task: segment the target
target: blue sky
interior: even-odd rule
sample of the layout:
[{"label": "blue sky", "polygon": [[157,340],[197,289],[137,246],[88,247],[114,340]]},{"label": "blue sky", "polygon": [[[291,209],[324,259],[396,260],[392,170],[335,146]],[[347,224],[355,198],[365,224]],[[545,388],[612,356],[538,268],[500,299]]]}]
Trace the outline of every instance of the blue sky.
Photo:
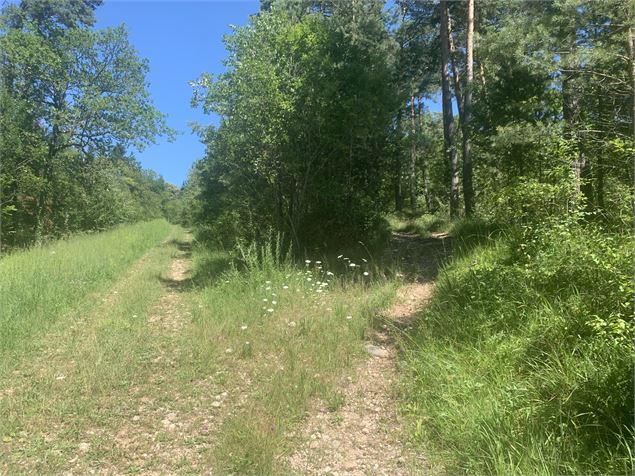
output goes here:
[{"label": "blue sky", "polygon": [[115,26],[124,23],[128,30],[130,42],[138,51],[140,56],[149,59],[150,72],[148,78],[155,107],[168,115],[168,125],[182,132],[172,144],[161,138],[157,144],[134,154],[144,167],[152,169],[163,176],[167,181],[180,186],[186,178],[190,165],[204,154],[204,148],[197,136],[191,133],[188,123],[193,121],[207,124],[213,122],[213,118],[190,106],[192,91],[187,81],[196,79],[203,72],[219,73],[223,71],[222,61],[226,56],[222,35],[231,32],[229,25],[245,25],[248,21],[249,15],[258,12],[259,1],[210,1],[106,0],[104,4],[96,10],[97,28]]}]

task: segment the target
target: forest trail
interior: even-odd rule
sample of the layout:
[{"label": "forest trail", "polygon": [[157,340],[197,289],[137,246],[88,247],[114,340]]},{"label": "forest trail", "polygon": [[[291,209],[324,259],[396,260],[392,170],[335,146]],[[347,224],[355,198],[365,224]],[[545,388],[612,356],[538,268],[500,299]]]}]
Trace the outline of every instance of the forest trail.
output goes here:
[{"label": "forest trail", "polygon": [[440,469],[431,467],[425,456],[406,446],[404,424],[398,412],[394,385],[398,382],[397,367],[399,333],[409,331],[416,315],[431,297],[439,267],[450,251],[450,240],[447,234],[434,234],[427,239],[415,234],[394,232],[388,259],[399,264],[409,282],[398,289],[396,301],[381,317],[380,323],[367,337],[368,358],[359,363],[341,385],[342,405],[335,411],[322,402],[314,407],[299,433],[302,443],[289,458],[289,466],[302,474],[321,475],[396,475],[437,474]]}]

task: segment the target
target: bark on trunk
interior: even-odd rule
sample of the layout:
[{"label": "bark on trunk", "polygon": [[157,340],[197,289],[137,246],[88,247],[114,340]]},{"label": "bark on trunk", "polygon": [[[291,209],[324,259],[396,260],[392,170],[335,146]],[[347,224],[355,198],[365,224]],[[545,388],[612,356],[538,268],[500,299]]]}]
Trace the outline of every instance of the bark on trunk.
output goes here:
[{"label": "bark on trunk", "polygon": [[444,139],[445,153],[450,165],[451,178],[450,183],[450,217],[454,218],[458,217],[459,205],[459,188],[458,159],[455,144],[455,127],[452,109],[452,103],[450,89],[449,64],[449,37],[448,24],[449,18],[447,0],[441,0],[440,4],[441,12],[440,38],[441,40],[441,69],[442,91],[442,102],[444,133]]},{"label": "bark on trunk", "polygon": [[467,6],[468,8],[468,17],[466,48],[466,85],[464,93],[463,116],[462,124],[463,128],[463,188],[465,208],[465,214],[468,218],[472,215],[474,202],[474,196],[472,180],[472,165],[470,135],[470,128],[473,78],[473,43],[474,21],[474,0],[468,0]]},{"label": "bark on trunk", "polygon": [[415,109],[414,103],[415,99],[414,96],[411,96],[410,111],[411,118],[410,153],[409,181],[410,203],[411,209],[414,214],[417,210],[416,167],[416,156],[417,152],[416,147],[416,132]]}]

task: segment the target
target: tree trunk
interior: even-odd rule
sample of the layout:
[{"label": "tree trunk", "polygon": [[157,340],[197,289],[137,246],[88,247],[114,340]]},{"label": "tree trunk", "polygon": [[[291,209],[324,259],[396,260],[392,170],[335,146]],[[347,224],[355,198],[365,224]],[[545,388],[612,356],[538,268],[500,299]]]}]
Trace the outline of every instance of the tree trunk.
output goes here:
[{"label": "tree trunk", "polygon": [[472,165],[470,135],[470,129],[473,77],[473,44],[474,22],[474,0],[467,0],[468,16],[467,32],[466,51],[466,82],[464,96],[462,129],[463,145],[463,188],[465,208],[465,215],[469,218],[473,213],[474,196],[472,180]]},{"label": "tree trunk", "polygon": [[459,188],[458,159],[455,144],[455,127],[452,109],[452,102],[450,90],[449,63],[449,37],[448,24],[449,18],[447,0],[441,0],[440,4],[441,12],[440,32],[441,46],[441,69],[442,91],[442,101],[445,153],[450,165],[451,176],[450,187],[450,218],[454,218],[458,217],[459,205]]},{"label": "tree trunk", "polygon": [[[426,206],[426,212],[431,213],[433,212],[432,208],[432,199],[430,189],[430,185],[429,168],[426,160],[424,155],[422,154],[421,162],[421,166],[423,178],[424,197]],[[424,128],[423,115],[423,102],[420,98],[418,105],[417,113],[418,115],[418,124],[419,130],[423,133]]]},{"label": "tree trunk", "polygon": [[410,155],[409,180],[410,204],[412,213],[416,213],[417,209],[416,168],[416,133],[415,110],[414,104],[415,100],[414,96],[411,96],[410,111],[411,116]]}]

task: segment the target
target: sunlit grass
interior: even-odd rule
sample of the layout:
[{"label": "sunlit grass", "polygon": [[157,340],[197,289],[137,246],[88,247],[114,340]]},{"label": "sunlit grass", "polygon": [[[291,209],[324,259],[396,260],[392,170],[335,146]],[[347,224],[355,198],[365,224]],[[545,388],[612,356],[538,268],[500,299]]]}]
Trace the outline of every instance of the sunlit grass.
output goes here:
[{"label": "sunlit grass", "polygon": [[113,230],[95,235],[77,236],[45,246],[9,255],[0,260],[0,372],[11,360],[10,353],[17,348],[22,351],[29,346],[34,336],[45,331],[60,316],[82,300],[88,293],[102,289],[113,281],[146,251],[160,243],[172,228],[164,219],[140,224],[121,226]]},{"label": "sunlit grass", "polygon": [[[463,223],[457,230],[455,259],[439,277],[433,300],[421,314],[417,333],[407,347],[404,362],[405,411],[411,424],[412,440],[422,445],[452,473],[499,474],[631,474],[632,420],[632,353],[629,346],[606,335],[595,335],[586,323],[593,317],[589,302],[600,298],[602,286],[610,286],[606,279],[624,280],[625,267],[619,275],[603,270],[631,262],[627,239],[605,253],[590,230],[568,230],[559,241],[541,245],[537,255],[527,262],[520,261],[508,238],[496,239],[500,234],[478,224]],[[607,316],[620,305],[616,302],[602,311]],[[559,278],[550,283],[546,280],[555,275]],[[579,249],[586,253],[567,255]]]},{"label": "sunlit grass", "polygon": [[[359,270],[342,256],[340,260],[348,264],[335,274],[317,259],[296,265],[281,257],[275,258],[264,248],[251,248],[243,258],[243,266],[225,271],[215,282],[199,290],[195,296],[194,321],[191,338],[192,348],[207,359],[222,361],[244,397],[242,404],[224,423],[220,431],[220,440],[208,456],[210,463],[220,471],[242,474],[266,474],[283,471],[281,457],[292,443],[287,433],[301,420],[313,399],[318,398],[334,406],[337,382],[357,359],[363,356],[363,339],[373,317],[393,299],[395,283],[375,280],[361,263]],[[219,253],[199,251],[198,263],[223,262]]]}]

